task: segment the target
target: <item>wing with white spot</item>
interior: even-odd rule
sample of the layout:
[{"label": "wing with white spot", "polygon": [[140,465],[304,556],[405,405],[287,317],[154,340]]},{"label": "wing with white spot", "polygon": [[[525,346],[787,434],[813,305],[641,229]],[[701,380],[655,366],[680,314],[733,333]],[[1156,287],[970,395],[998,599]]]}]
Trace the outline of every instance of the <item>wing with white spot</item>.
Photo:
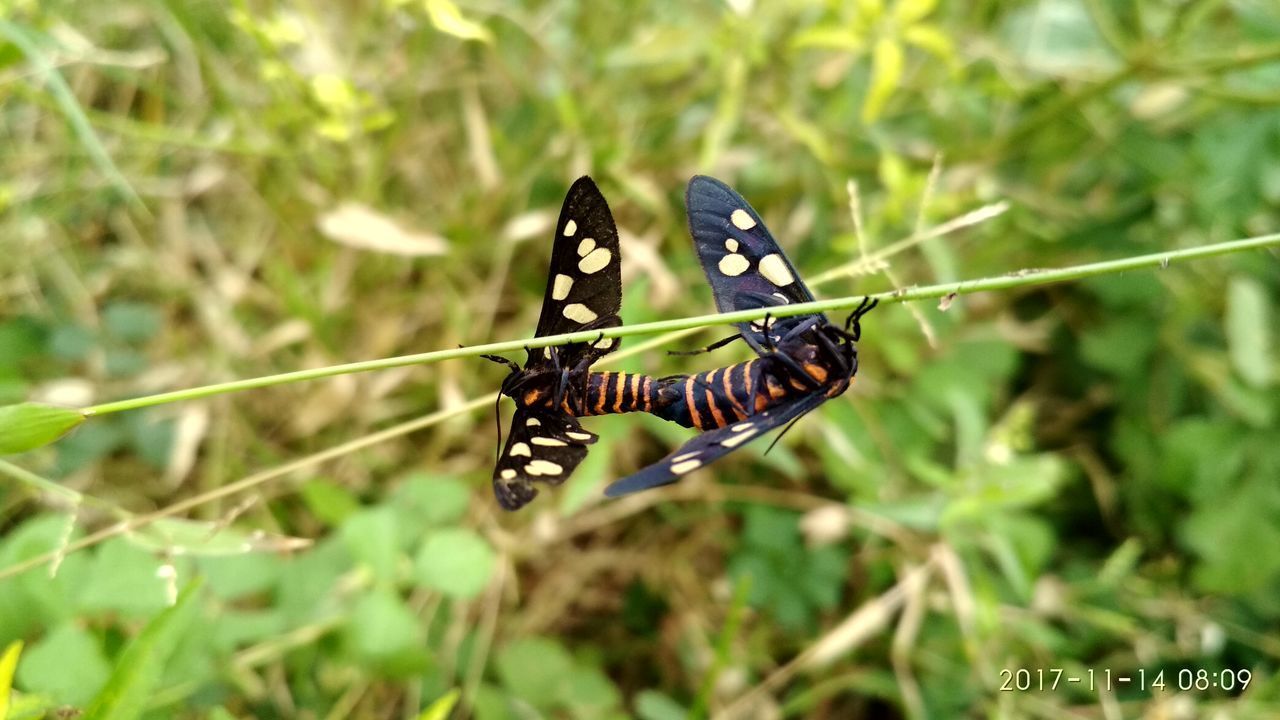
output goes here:
[{"label": "wing with white spot", "polygon": [[[813,297],[757,213],[741,195],[719,180],[706,176],[695,176],[689,183],[686,194],[686,204],[691,234],[702,266],[710,284],[719,310],[725,312],[812,301]],[[784,337],[788,330],[820,316],[808,315],[776,319],[771,334]],[[739,323],[743,336],[764,345],[763,324]]]},{"label": "wing with white spot", "polygon": [[740,422],[698,435],[661,460],[630,476],[614,482],[605,489],[605,496],[616,497],[676,482],[681,476],[700,468],[729,453],[748,442],[811,411],[828,398],[821,392],[814,392],[799,396],[791,401],[754,415]]},{"label": "wing with white spot", "polygon": [[[605,198],[591,179],[585,175],[572,185],[566,196],[556,228],[542,309],[535,335],[542,336],[584,330],[602,329],[621,325],[620,312],[622,291],[618,234]],[[605,339],[598,344],[576,343],[560,347],[558,351],[562,366],[573,367],[586,357],[591,361],[618,348],[619,339]],[[541,348],[531,352],[526,368],[544,362],[550,357]]]},{"label": "wing with white spot", "polygon": [[514,415],[508,439],[496,465],[493,477],[494,492],[499,503],[504,509],[511,511],[517,510],[532,500],[538,493],[532,482],[544,482],[550,485],[560,485],[587,455],[587,446],[596,442],[599,437],[583,429],[575,418],[567,414],[521,408]]}]

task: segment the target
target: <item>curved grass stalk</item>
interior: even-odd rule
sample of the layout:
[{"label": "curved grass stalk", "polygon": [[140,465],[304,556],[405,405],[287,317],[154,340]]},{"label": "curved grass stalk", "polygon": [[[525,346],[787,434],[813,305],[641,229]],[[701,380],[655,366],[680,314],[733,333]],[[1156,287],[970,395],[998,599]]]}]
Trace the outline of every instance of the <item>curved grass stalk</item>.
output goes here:
[{"label": "curved grass stalk", "polygon": [[[51,551],[0,570],[0,581],[55,560],[54,559],[203,504],[256,487],[264,483],[393,438],[430,427],[452,417],[486,407],[496,400],[496,394],[471,400],[456,407],[438,411],[249,476],[150,513],[133,516]],[[1175,251],[1057,269],[1016,271],[999,277],[904,289],[873,295],[886,303],[943,298],[984,291],[1051,283],[1151,267],[1163,267],[1173,262],[1280,245],[1280,233]],[[765,312],[755,310],[631,326],[631,333],[618,333],[619,327],[605,333],[610,338],[645,332],[660,332],[654,327],[677,327],[669,333],[611,354],[596,364],[605,365],[630,357],[696,332],[706,325],[762,318]],[[866,269],[873,270],[876,262],[938,233],[927,233],[898,243],[868,257],[822,275],[814,286]],[[299,375],[345,368],[344,372],[355,372],[381,360],[234,382],[193,389],[204,392],[194,398],[248,388],[232,387],[242,383],[259,383],[248,387],[262,387],[271,384],[262,381],[283,377],[299,380]],[[494,346],[523,349],[522,340],[390,359],[398,362],[385,368],[424,362],[421,358],[432,356],[466,357],[486,352]],[[796,308],[839,309],[855,307],[863,296],[855,296],[786,307],[795,314],[814,311]],[[537,338],[537,347],[572,341],[578,335],[593,340],[595,332]],[[179,400],[183,390],[134,400],[151,401],[135,407]],[[85,409],[87,415],[124,410],[129,400]],[[328,372],[317,377],[336,375],[342,372]],[[711,322],[691,322],[711,318]]]},{"label": "curved grass stalk", "polygon": [[[589,331],[583,331],[492,343],[325,367],[233,381],[95,405],[80,410],[86,417],[264,387],[353,373],[435,363],[446,360],[591,341],[601,338],[619,338],[762,320],[767,315],[779,317],[853,309],[867,296],[859,295],[810,302],[697,316]],[[1027,269],[996,277],[910,288],[870,295],[884,303],[891,303],[943,298],[979,292],[1053,283],[1170,264],[1176,262],[1271,246],[1280,245],[1280,233],[1209,245],[1055,269]]]}]

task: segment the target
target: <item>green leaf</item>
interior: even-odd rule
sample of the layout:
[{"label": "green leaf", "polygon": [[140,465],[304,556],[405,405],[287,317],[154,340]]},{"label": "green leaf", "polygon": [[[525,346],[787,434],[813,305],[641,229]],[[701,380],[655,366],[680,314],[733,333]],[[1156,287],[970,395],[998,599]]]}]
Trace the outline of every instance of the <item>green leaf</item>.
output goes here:
[{"label": "green leaf", "polygon": [[873,64],[870,84],[862,109],[862,122],[870,124],[878,118],[887,102],[896,89],[902,75],[904,62],[903,48],[896,39],[883,37],[876,41],[873,52]]},{"label": "green leaf", "polygon": [[635,702],[635,710],[637,717],[643,720],[683,720],[688,717],[688,710],[666,694],[653,690],[646,690],[637,694]]},{"label": "green leaf", "polygon": [[460,697],[460,692],[456,687],[436,700],[429,706],[418,716],[418,720],[447,720],[450,714]]},{"label": "green leaf", "polygon": [[0,657],[0,719],[7,718],[8,714],[13,678],[18,659],[21,653],[23,645],[22,641],[18,640],[11,643],[7,646],[4,653]]},{"label": "green leaf", "polygon": [[27,651],[20,672],[20,679],[25,690],[48,695],[59,703],[76,706],[83,706],[91,701],[110,675],[110,666],[94,636],[82,628],[77,621],[72,620],[61,625],[47,634]]},{"label": "green leaf", "polygon": [[464,17],[456,4],[450,0],[426,0],[425,5],[432,24],[442,32],[464,40],[474,40],[486,43],[492,43],[493,38],[492,34],[484,25]]},{"label": "green leaf", "polygon": [[549,638],[533,637],[515,641],[503,648],[497,658],[497,669],[505,684],[517,697],[538,708],[547,708],[564,698],[569,690],[568,678],[574,664],[573,659],[562,645]]},{"label": "green leaf", "polygon": [[118,659],[114,670],[105,687],[83,716],[83,720],[128,720],[141,715],[165,667],[166,662],[195,614],[195,601],[202,582],[198,577],[186,586],[173,606],[159,613],[143,630]]},{"label": "green leaf", "polygon": [[164,608],[167,604],[164,582],[157,575],[161,564],[154,554],[137,548],[125,539],[119,538],[104,542],[94,555],[91,568],[80,592],[79,610],[96,613],[107,612],[121,613],[129,617],[146,617]]},{"label": "green leaf", "polygon": [[340,531],[341,537],[356,560],[369,567],[378,579],[388,582],[395,582],[398,566],[402,556],[397,529],[397,515],[391,507],[381,507],[363,510],[349,517],[343,524]]},{"label": "green leaf", "polygon": [[458,528],[436,531],[427,537],[418,554],[415,569],[415,577],[420,585],[457,598],[471,598],[483,591],[492,575],[496,561],[495,554],[486,541],[469,529]]},{"label": "green leaf", "polygon": [[1228,288],[1226,314],[1226,332],[1232,366],[1244,381],[1255,388],[1267,387],[1271,382],[1275,360],[1272,355],[1272,324],[1266,290],[1257,280],[1241,276],[1232,279]]},{"label": "green leaf", "polygon": [[21,453],[52,443],[83,422],[86,418],[79,410],[32,402],[28,402],[0,407],[0,455]]},{"label": "green leaf", "polygon": [[103,323],[108,334],[116,339],[131,343],[141,343],[152,338],[160,329],[162,322],[160,311],[155,307],[142,303],[122,301],[110,303],[103,312]]},{"label": "green leaf", "polygon": [[452,477],[413,472],[394,492],[392,505],[396,510],[403,526],[412,533],[413,540],[420,537],[422,526],[438,526],[456,522],[464,515],[471,501],[471,489],[464,483]]},{"label": "green leaf", "polygon": [[340,525],[345,519],[359,510],[360,504],[356,497],[346,488],[326,479],[314,479],[304,484],[301,489],[302,498],[312,514],[330,526]]},{"label": "green leaf", "polygon": [[833,26],[817,26],[798,33],[792,38],[792,46],[797,49],[810,48],[819,48],[841,50],[851,53],[861,53],[865,47],[866,40],[863,34],[849,27]]},{"label": "green leaf", "polygon": [[936,6],[936,0],[899,0],[893,9],[893,18],[903,25],[911,25],[926,17],[933,12]]},{"label": "green leaf", "polygon": [[348,642],[357,656],[377,670],[396,676],[405,676],[423,670],[428,663],[424,645],[423,629],[418,619],[395,591],[382,587],[374,589],[360,599],[350,616],[346,631]]},{"label": "green leaf", "polygon": [[905,41],[926,51],[947,63],[949,68],[954,71],[959,67],[953,43],[949,37],[939,29],[931,25],[918,25],[905,29],[902,36]]}]

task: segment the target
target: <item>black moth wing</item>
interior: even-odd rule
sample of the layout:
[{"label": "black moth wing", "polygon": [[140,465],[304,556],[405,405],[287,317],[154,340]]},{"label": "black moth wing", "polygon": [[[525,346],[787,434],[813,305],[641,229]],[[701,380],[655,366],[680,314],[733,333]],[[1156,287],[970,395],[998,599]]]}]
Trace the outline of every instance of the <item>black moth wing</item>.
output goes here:
[{"label": "black moth wing", "polygon": [[710,463],[750,441],[811,411],[828,398],[819,391],[798,396],[793,400],[755,414],[742,421],[698,435],[661,460],[632,475],[612,483],[605,490],[605,496],[616,497],[676,482],[681,476]]},{"label": "black moth wing", "polygon": [[[540,336],[621,326],[620,311],[622,298],[621,265],[618,235],[607,201],[590,177],[584,175],[572,185],[567,194],[557,223],[541,313],[535,335]],[[615,338],[593,343],[574,343],[557,348],[561,366],[572,368],[585,360],[589,366],[596,359],[616,349],[620,341]],[[525,367],[539,366],[549,361],[552,349],[532,349]]]},{"label": "black moth wing", "polygon": [[[711,177],[699,175],[690,180],[686,193],[686,205],[691,235],[702,267],[712,288],[718,310],[725,312],[812,301],[812,295],[757,213],[743,197],[723,182]],[[773,319],[770,333],[776,341],[798,326],[826,321],[820,314]],[[741,334],[757,349],[766,344],[763,323],[739,323]]]},{"label": "black moth wing", "polygon": [[589,445],[597,442],[598,436],[583,429],[574,417],[563,412],[543,411],[530,408],[519,408],[514,415],[508,439],[496,465],[493,477],[494,492],[499,503],[504,509],[511,511],[517,510],[532,500],[538,493],[531,483],[539,481],[554,485],[560,485],[586,456]]}]

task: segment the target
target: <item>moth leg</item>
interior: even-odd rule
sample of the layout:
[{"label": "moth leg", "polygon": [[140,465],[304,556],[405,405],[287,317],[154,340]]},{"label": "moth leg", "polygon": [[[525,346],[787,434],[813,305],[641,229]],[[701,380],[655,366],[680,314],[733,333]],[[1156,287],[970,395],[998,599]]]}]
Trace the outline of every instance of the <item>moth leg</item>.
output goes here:
[{"label": "moth leg", "polygon": [[862,317],[876,307],[879,301],[878,298],[872,298],[868,296],[864,296],[862,303],[846,318],[845,331],[851,335],[851,339],[856,342],[860,340],[861,330],[860,321]]},{"label": "moth leg", "polygon": [[740,332],[735,334],[721,339],[709,345],[702,348],[687,351],[669,350],[667,354],[673,356],[691,356],[710,352],[725,346],[743,337]]},{"label": "moth leg", "polygon": [[498,355],[482,354],[480,357],[495,363],[504,365],[514,372],[518,372],[520,370],[520,366],[512,360]]}]

